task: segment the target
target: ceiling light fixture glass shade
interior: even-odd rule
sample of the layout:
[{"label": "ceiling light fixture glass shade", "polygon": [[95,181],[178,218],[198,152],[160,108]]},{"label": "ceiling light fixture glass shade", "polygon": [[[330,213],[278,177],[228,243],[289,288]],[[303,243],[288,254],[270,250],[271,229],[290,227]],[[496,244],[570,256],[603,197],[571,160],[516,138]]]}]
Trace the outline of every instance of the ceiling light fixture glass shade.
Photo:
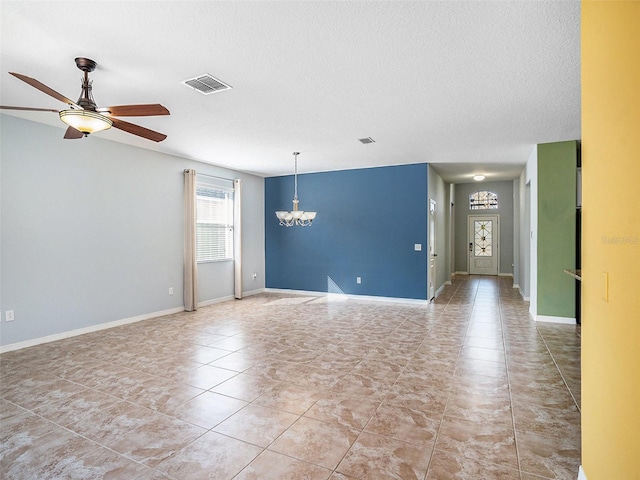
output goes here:
[{"label": "ceiling light fixture glass shade", "polygon": [[485,176],[483,175],[475,175],[474,177],[473,175],[473,180],[477,181],[481,181],[485,179]]},{"label": "ceiling light fixture glass shade", "polygon": [[299,203],[297,191],[297,157],[300,152],[293,152],[295,169],[294,172],[294,190],[293,207],[292,211],[275,211],[276,215],[279,221],[279,225],[288,227],[296,225],[299,226],[310,226],[315,218],[316,218],[317,212],[305,211],[299,210]]},{"label": "ceiling light fixture glass shade", "polygon": [[60,119],[65,123],[86,135],[111,128],[113,123],[112,120],[105,116],[89,110],[71,109],[69,110],[64,110],[59,112]]}]

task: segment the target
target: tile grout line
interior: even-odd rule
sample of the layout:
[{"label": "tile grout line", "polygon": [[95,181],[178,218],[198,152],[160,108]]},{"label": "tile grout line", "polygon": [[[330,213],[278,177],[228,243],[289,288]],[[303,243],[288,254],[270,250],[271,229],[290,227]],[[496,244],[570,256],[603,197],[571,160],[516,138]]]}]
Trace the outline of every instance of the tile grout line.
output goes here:
[{"label": "tile grout line", "polygon": [[[424,480],[428,478],[430,469],[431,469],[433,458],[436,453],[436,448],[439,436],[445,419],[447,407],[451,396],[451,389],[450,387],[448,394],[437,431],[434,440],[432,451],[427,467],[424,478]],[[457,365],[464,343],[464,339],[459,350],[453,375],[455,375],[455,370],[457,369]],[[447,307],[451,302],[451,300],[461,285],[458,286],[447,303]],[[475,298],[477,294],[477,285],[476,290],[473,299],[473,303],[475,303]],[[446,309],[445,307],[439,318],[440,318]],[[470,321],[467,325],[467,329],[468,331]],[[465,332],[465,339],[466,337],[466,330]]]},{"label": "tile grout line", "polygon": [[522,480],[523,475],[520,457],[520,453],[519,444],[517,436],[514,408],[509,362],[509,356],[506,339],[505,338],[505,329],[502,296],[500,289],[499,290],[499,309],[500,321],[502,329],[502,340],[505,353],[505,364],[507,375],[507,381],[509,392],[509,400],[511,412],[511,416],[514,439],[514,446],[516,450],[516,456],[519,476]]},{"label": "tile grout line", "polygon": [[558,364],[554,355],[552,351],[549,347],[543,333],[539,330],[536,324],[536,330],[542,339],[543,342],[553,361],[555,366],[559,373],[562,379],[565,386],[569,392],[573,401],[576,406],[579,413],[581,414],[581,407],[578,403],[571,388],[570,388],[562,371],[562,370]]}]

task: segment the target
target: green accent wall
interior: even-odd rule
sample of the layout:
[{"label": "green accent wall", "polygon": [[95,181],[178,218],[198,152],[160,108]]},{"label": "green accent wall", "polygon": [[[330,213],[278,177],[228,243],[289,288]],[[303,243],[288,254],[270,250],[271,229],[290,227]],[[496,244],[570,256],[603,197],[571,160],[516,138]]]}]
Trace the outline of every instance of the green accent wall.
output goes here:
[{"label": "green accent wall", "polygon": [[575,269],[576,247],[576,178],[578,145],[576,140],[538,145],[538,215],[537,268],[537,315],[575,318],[575,280],[564,272],[564,269]]}]

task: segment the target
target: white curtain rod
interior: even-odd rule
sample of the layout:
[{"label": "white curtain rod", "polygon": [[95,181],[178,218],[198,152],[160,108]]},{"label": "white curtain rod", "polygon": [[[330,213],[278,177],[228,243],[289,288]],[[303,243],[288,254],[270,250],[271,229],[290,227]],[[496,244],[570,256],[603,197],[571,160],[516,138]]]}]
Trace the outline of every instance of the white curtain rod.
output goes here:
[{"label": "white curtain rod", "polygon": [[[220,179],[222,180],[234,182],[236,180],[223,177],[216,176],[200,173],[196,171],[196,175],[198,176],[202,176],[215,179]],[[186,172],[190,170],[191,169],[185,169],[184,172]]]}]

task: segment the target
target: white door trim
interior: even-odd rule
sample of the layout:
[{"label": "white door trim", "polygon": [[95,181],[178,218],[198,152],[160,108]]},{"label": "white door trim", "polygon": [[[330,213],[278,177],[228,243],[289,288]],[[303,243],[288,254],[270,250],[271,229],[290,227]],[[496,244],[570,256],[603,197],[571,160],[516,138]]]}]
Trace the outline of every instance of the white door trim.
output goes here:
[{"label": "white door trim", "polygon": [[437,286],[437,264],[436,260],[437,254],[435,249],[436,247],[436,217],[437,205],[436,200],[430,198],[429,211],[429,257],[428,288],[429,292],[428,293],[429,300],[433,300],[437,294],[438,287]]}]

